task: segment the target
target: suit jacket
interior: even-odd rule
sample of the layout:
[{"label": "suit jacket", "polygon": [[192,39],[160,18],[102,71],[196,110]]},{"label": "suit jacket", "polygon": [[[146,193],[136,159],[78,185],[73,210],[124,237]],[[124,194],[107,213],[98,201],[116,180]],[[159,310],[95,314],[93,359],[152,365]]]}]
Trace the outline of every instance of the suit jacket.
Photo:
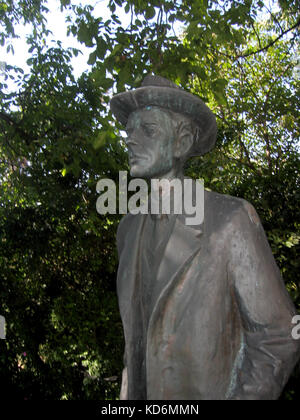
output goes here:
[{"label": "suit jacket", "polygon": [[[121,398],[157,400],[266,399],[278,399],[285,384],[299,357],[300,343],[292,338],[292,319],[295,309],[286,290],[256,211],[247,201],[224,195],[205,191],[205,215],[204,224],[200,226],[185,226],[185,215],[178,215],[159,268],[156,281],[168,279],[156,302],[146,332],[143,326],[142,317],[141,280],[139,276],[140,242],[145,215],[127,215],[120,222],[117,236],[119,263],[117,286],[120,311],[124,329],[125,343],[125,375]],[[144,366],[146,371],[146,379],[142,374]]]}]

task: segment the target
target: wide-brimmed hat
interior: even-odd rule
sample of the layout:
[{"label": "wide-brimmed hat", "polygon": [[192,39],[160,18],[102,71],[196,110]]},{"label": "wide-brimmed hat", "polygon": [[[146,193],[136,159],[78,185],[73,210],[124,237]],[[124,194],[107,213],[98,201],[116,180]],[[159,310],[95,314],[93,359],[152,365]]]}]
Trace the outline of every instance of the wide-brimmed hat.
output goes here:
[{"label": "wide-brimmed hat", "polygon": [[217,129],[216,120],[213,113],[199,97],[185,91],[172,82],[160,76],[156,76],[148,75],[144,80],[140,88],[115,95],[111,100],[110,107],[113,114],[125,127],[130,114],[135,111],[150,106],[157,106],[189,117],[200,128],[198,137],[195,141],[193,154],[197,155],[201,155],[212,149],[216,141]]}]

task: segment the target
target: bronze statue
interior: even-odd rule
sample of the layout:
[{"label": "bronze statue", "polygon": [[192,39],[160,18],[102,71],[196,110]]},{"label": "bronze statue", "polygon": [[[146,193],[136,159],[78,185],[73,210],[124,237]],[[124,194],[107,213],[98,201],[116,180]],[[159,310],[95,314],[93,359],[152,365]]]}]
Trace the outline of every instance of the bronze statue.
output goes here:
[{"label": "bronze statue", "polygon": [[[205,217],[202,225],[188,226],[185,222],[186,214],[153,215],[149,214],[127,215],[121,220],[117,237],[119,264],[117,285],[120,311],[124,328],[125,348],[123,379],[121,399],[140,400],[235,400],[278,399],[299,357],[300,341],[292,338],[292,319],[295,309],[286,290],[256,211],[247,201],[229,196],[205,191],[204,198]],[[183,164],[190,156],[204,154],[214,147],[217,131],[215,117],[205,104],[196,96],[186,92],[162,77],[148,75],[141,88],[119,94],[112,98],[111,109],[116,118],[125,126],[128,134],[127,142],[132,176],[150,179],[183,179]]]}]

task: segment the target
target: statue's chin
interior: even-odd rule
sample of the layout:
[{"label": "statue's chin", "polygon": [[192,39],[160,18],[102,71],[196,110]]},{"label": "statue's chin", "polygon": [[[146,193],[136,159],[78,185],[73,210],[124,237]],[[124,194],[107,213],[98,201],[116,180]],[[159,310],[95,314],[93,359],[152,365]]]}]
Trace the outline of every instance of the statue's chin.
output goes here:
[{"label": "statue's chin", "polygon": [[132,164],[134,165],[131,165],[130,174],[132,177],[137,178],[152,179],[159,178],[163,177],[165,171],[166,175],[170,169],[166,168],[166,170],[162,172],[162,168],[160,166],[159,170],[153,166],[148,166],[148,168],[145,164],[144,166],[136,164]]},{"label": "statue's chin", "polygon": [[131,176],[136,178],[138,177],[142,178],[146,178],[148,175],[147,170],[144,169],[146,168],[141,168],[140,166],[134,165],[131,167],[130,174]]}]

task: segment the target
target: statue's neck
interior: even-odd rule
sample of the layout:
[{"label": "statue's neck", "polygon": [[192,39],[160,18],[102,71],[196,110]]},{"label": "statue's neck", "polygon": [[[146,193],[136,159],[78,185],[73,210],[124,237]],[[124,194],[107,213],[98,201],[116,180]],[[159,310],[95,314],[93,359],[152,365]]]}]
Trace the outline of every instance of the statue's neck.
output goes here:
[{"label": "statue's neck", "polygon": [[179,179],[183,180],[184,178],[184,172],[182,166],[177,166],[179,167],[174,167],[168,172],[162,175],[153,176],[151,179],[161,180],[164,179],[171,181],[174,179]]}]

